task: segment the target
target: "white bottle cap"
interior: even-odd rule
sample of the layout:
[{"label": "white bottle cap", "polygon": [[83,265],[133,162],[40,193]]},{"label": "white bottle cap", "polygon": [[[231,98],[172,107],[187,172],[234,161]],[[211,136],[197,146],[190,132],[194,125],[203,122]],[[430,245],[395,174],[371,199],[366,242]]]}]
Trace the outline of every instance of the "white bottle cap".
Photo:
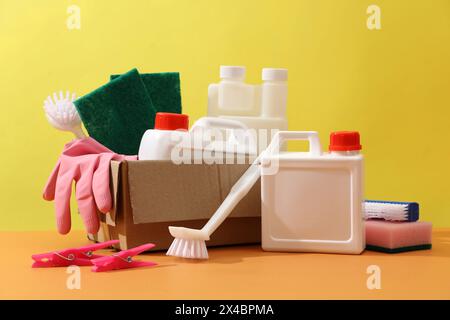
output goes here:
[{"label": "white bottle cap", "polygon": [[242,66],[220,66],[220,78],[225,79],[237,79],[242,80],[245,78],[246,68]]},{"label": "white bottle cap", "polygon": [[288,71],[287,69],[275,68],[263,68],[262,71],[262,80],[265,81],[287,81],[288,77]]}]

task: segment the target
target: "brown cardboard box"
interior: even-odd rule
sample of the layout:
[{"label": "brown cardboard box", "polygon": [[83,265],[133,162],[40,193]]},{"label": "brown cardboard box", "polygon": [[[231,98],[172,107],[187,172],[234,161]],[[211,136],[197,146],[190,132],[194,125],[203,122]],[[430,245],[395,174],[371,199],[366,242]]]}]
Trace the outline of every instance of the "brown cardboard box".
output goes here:
[{"label": "brown cardboard box", "polygon": [[[246,164],[186,164],[176,165],[169,161],[124,161],[120,163],[113,161],[111,165],[111,189],[113,193],[114,209],[107,215],[100,213],[102,228],[98,235],[90,236],[90,240],[103,241],[114,239],[120,240],[120,249],[124,250],[149,242],[156,244],[155,250],[164,250],[169,247],[173,239],[168,230],[168,226],[172,225],[193,228],[201,228],[212,215],[227,195],[234,184],[250,165]],[[207,242],[207,246],[260,243],[261,239],[261,229],[260,214],[261,210],[260,185],[259,180],[248,194],[236,207],[231,214],[215,232]]]}]

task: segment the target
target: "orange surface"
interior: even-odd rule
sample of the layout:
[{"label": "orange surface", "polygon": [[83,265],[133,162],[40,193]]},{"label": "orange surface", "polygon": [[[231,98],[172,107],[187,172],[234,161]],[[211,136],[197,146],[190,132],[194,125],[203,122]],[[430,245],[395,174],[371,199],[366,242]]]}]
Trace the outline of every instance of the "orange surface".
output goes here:
[{"label": "orange surface", "polygon": [[[92,273],[89,267],[81,268],[81,289],[68,290],[66,286],[68,275],[65,268],[31,269],[31,254],[45,252],[58,248],[75,247],[89,243],[82,232],[72,232],[67,236],[60,236],[53,232],[0,232],[1,253],[0,270],[0,299],[33,299],[101,299],[106,298],[119,299],[297,299],[310,298],[332,299],[336,298],[383,299],[444,299],[450,299],[450,229],[441,229],[434,232],[433,249],[392,255],[365,251],[361,256],[318,254],[303,254],[263,252],[258,246],[216,248],[209,250],[211,260],[199,262],[189,261],[165,256],[163,252],[142,255],[140,259],[156,261],[160,266],[143,269],[125,270],[106,273]],[[368,276],[366,272],[368,265],[378,265],[381,269],[381,290],[369,290],[366,285]]]}]

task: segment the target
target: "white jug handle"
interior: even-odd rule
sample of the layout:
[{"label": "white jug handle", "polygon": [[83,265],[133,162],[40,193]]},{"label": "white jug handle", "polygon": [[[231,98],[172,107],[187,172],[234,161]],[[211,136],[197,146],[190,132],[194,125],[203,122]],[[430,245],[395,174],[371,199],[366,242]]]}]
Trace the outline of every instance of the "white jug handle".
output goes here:
[{"label": "white jug handle", "polygon": [[191,131],[193,131],[198,128],[211,128],[234,129],[238,129],[247,130],[248,128],[246,125],[239,121],[237,121],[229,119],[225,119],[213,117],[202,117],[194,123],[190,130]]},{"label": "white jug handle", "polygon": [[231,129],[232,134],[226,142],[227,143],[234,141],[230,139],[234,139],[238,143],[240,143],[240,138],[239,140],[234,130],[239,130],[243,132],[246,138],[244,143],[242,144],[247,151],[251,154],[257,154],[256,148],[257,146],[255,138],[248,130],[248,127],[243,123],[239,121],[214,117],[202,117],[194,123],[189,132],[193,132],[197,129],[206,129],[210,128],[221,129]]},{"label": "white jug handle", "polygon": [[267,154],[269,155],[278,153],[282,145],[285,141],[292,140],[309,140],[309,151],[311,155],[316,156],[320,156],[322,153],[322,151],[320,142],[317,131],[278,131],[274,136],[271,143],[267,149]]}]

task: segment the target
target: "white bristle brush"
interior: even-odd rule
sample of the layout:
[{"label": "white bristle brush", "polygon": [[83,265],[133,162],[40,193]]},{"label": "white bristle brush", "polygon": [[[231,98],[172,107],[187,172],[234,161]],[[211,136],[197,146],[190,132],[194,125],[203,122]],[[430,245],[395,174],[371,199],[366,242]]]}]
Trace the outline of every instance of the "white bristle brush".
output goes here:
[{"label": "white bristle brush", "polygon": [[366,200],[364,204],[364,213],[366,219],[383,219],[389,221],[407,221],[411,222],[419,220],[419,204],[416,202],[400,202],[372,200]]},{"label": "white bristle brush", "polygon": [[221,224],[225,220],[235,207],[247,194],[258,180],[261,174],[260,163],[262,158],[265,153],[269,153],[280,146],[279,131],[273,138],[270,144],[257,158],[233,186],[225,199],[203,228],[199,230],[182,227],[177,227],[169,226],[169,233],[175,238],[167,252],[167,255],[186,258],[199,259],[208,259],[208,253],[205,241],[209,240],[211,235]]},{"label": "white bristle brush", "polygon": [[201,259],[208,259],[208,253],[205,241],[209,240],[211,235],[228,216],[239,202],[250,190],[257,181],[260,176],[260,171],[259,164],[254,162],[234,185],[225,199],[210,219],[201,230],[182,227],[169,227],[170,234],[175,238],[167,252],[167,255],[186,258]]},{"label": "white bristle brush", "polygon": [[64,96],[61,90],[58,97],[57,93],[53,93],[53,100],[50,95],[44,102],[44,108],[48,122],[55,128],[62,131],[68,131],[73,133],[76,138],[82,138],[86,137],[81,127],[81,120],[77,111],[73,103],[76,96],[74,92],[71,96],[68,90]]}]

